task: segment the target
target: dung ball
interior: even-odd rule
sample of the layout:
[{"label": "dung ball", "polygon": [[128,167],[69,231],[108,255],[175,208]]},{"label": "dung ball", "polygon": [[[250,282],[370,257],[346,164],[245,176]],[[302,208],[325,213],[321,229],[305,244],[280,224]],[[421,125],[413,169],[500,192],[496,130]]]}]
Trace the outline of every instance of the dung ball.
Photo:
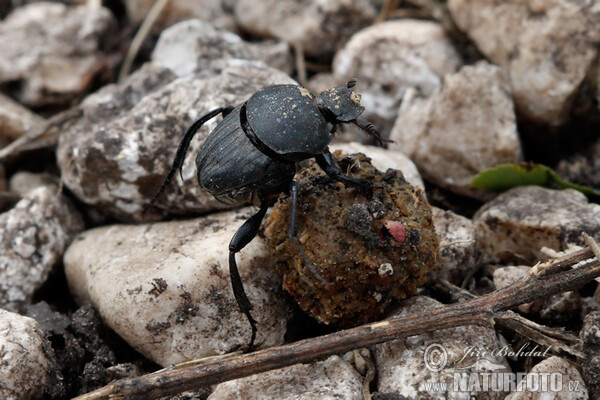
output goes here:
[{"label": "dung ball", "polygon": [[288,238],[292,200],[289,196],[278,199],[267,221],[265,231],[268,245],[278,256],[277,267],[283,275],[283,286],[292,295],[303,310],[325,324],[335,323],[341,326],[352,326],[375,320],[382,316],[393,301],[415,295],[418,286],[427,280],[427,271],[435,265],[439,243],[432,219],[431,208],[424,196],[423,190],[407,183],[400,171],[390,169],[384,173],[373,167],[369,158],[362,154],[342,156],[337,152],[339,167],[345,175],[370,181],[374,186],[372,198],[368,198],[359,190],[331,179],[312,161],[295,176],[299,182],[297,207],[298,229],[297,236],[307,258],[324,281],[312,274],[302,257],[297,244]]}]

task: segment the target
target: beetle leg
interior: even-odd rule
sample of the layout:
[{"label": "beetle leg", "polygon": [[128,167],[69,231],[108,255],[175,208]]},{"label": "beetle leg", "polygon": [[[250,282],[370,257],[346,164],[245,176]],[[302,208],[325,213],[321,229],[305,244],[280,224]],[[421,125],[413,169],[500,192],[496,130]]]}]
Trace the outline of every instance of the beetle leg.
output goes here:
[{"label": "beetle leg", "polygon": [[191,125],[186,132],[184,137],[179,146],[177,151],[176,156],[170,171],[158,190],[149,202],[144,207],[142,212],[145,213],[147,210],[157,199],[173,177],[178,169],[182,175],[182,168],[186,153],[193,138],[202,125],[219,114],[223,114],[225,116],[233,110],[233,106],[225,106],[213,110],[203,116]]},{"label": "beetle leg", "polygon": [[244,248],[256,235],[260,227],[262,221],[268,208],[268,202],[261,200],[260,210],[247,220],[235,233],[229,245],[229,259],[230,277],[235,298],[241,312],[245,314],[251,326],[252,332],[250,341],[247,350],[251,351],[253,347],[257,332],[256,323],[250,312],[253,308],[245,292],[243,285],[237,266],[235,258],[235,254]]},{"label": "beetle leg", "polygon": [[371,197],[373,187],[372,183],[366,180],[345,176],[336,164],[332,155],[328,150],[324,153],[316,156],[315,158],[318,164],[329,177],[333,179],[341,182],[347,185],[355,187],[360,190],[364,191],[367,197]]},{"label": "beetle leg", "polygon": [[369,134],[369,136],[377,140],[380,146],[383,146],[383,143],[395,143],[391,140],[383,139],[373,124],[367,121],[359,119],[355,119],[352,123]]},{"label": "beetle leg", "polygon": [[295,243],[302,258],[304,263],[307,267],[310,272],[317,280],[323,284],[327,284],[328,283],[318,272],[308,259],[305,253],[302,245],[299,240],[297,236],[297,203],[298,181],[294,179],[291,184],[291,199],[292,203],[291,205],[290,228],[288,233],[288,237]]}]

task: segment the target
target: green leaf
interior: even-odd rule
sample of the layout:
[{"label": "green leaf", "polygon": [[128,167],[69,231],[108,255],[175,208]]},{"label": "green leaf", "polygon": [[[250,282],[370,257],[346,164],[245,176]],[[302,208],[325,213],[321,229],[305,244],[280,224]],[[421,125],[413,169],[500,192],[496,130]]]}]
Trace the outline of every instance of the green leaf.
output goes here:
[{"label": "green leaf", "polygon": [[548,184],[550,179],[549,172],[549,168],[540,164],[520,163],[522,164],[505,164],[490,168],[481,172],[471,181],[471,185],[475,187],[492,191],[499,192],[504,191],[517,186],[532,185],[544,186]]},{"label": "green leaf", "polygon": [[587,195],[600,197],[600,190],[593,188],[568,182],[560,178],[558,174],[553,170],[545,165],[532,163],[522,163],[518,164],[505,164],[490,168],[481,172],[471,181],[471,185],[475,187],[496,192],[501,192],[514,187],[526,185],[549,186],[552,182],[564,189],[572,189],[577,190]]}]

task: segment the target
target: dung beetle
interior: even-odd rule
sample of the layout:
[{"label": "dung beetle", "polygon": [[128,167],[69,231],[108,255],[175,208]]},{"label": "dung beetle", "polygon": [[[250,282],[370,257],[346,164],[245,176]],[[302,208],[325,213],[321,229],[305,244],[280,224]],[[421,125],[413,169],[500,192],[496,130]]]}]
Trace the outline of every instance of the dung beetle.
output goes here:
[{"label": "dung beetle", "polygon": [[373,125],[358,118],[365,108],[360,104],[360,95],[353,91],[356,81],[352,80],[345,85],[321,92],[317,97],[304,87],[290,84],[268,86],[258,91],[241,105],[220,107],[209,112],[190,126],[179,146],[172,167],[164,181],[145,209],[152,205],[173,177],[177,170],[181,170],[190,142],[203,124],[222,113],[223,119],[209,135],[196,157],[197,177],[200,186],[221,201],[234,202],[256,200],[260,202],[260,209],[236,231],[229,245],[229,267],[234,296],[241,311],[246,315],[252,329],[248,350],[253,348],[256,335],[256,323],[251,314],[252,306],[247,297],[236,265],[235,254],[244,248],[256,235],[268,208],[282,192],[291,194],[292,206],[289,238],[295,243],[311,277],[326,285],[326,282],[308,259],[297,237],[297,199],[298,183],[294,178],[298,162],[313,157],[328,176],[347,185],[353,186],[370,196],[372,189],[371,183],[365,180],[345,176],[336,165],[328,147],[338,124],[352,123],[368,133],[381,144],[383,140]]}]

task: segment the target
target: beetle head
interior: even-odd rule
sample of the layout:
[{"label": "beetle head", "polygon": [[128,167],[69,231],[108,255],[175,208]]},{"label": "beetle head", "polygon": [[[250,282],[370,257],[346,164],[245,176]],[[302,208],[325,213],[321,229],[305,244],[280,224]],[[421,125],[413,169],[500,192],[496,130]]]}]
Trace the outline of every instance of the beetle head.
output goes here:
[{"label": "beetle head", "polygon": [[337,87],[321,92],[316,99],[316,103],[328,121],[335,123],[348,122],[355,120],[364,111],[364,107],[360,103],[361,96],[352,90],[357,80],[351,79],[346,86]]}]

